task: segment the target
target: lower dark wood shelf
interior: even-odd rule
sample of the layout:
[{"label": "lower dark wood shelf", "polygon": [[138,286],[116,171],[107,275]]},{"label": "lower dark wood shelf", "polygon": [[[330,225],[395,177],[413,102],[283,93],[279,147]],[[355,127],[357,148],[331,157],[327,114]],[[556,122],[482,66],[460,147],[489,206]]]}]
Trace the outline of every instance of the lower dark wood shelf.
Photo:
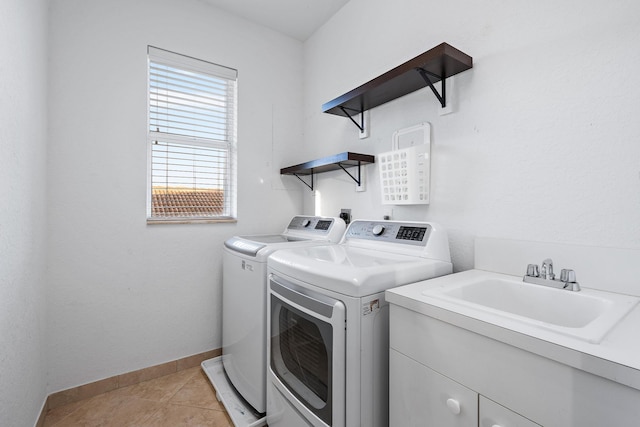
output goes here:
[{"label": "lower dark wood shelf", "polygon": [[284,168],[281,169],[280,173],[286,175],[308,175],[316,173],[326,172],[351,167],[373,163],[375,163],[375,157],[370,155],[348,152],[338,154],[318,159],[297,165]]},{"label": "lower dark wood shelf", "polygon": [[[314,187],[314,174],[324,172],[342,169],[346,173],[360,186],[361,180],[361,166],[375,162],[375,157],[370,155],[348,152],[338,154],[314,160],[297,165],[281,169],[280,173],[283,175],[294,175],[313,191]],[[352,167],[358,167],[357,175],[355,176],[348,172],[346,169]],[[303,180],[300,176],[311,176],[311,182],[309,183]]]}]

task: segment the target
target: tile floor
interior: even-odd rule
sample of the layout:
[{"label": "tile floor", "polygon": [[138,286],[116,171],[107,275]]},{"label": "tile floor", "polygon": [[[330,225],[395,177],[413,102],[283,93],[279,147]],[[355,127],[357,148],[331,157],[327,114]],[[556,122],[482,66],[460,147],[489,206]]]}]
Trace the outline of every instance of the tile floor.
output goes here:
[{"label": "tile floor", "polygon": [[45,427],[121,427],[125,426],[146,427],[176,427],[183,426],[234,427],[221,402],[217,401],[213,387],[200,367],[196,367],[133,385],[118,389],[84,400],[55,408],[48,411],[44,423]]}]

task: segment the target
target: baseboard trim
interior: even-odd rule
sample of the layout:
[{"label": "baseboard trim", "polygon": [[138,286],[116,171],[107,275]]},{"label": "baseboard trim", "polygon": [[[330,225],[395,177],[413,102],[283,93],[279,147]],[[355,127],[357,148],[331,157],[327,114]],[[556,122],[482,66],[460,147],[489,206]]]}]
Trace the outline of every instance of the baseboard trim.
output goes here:
[{"label": "baseboard trim", "polygon": [[44,404],[40,415],[35,427],[43,427],[46,414],[48,410],[89,398],[106,392],[125,387],[198,366],[205,360],[220,356],[222,352],[221,348],[208,351],[169,362],[110,377],[105,379],[50,394],[47,398]]},{"label": "baseboard trim", "polygon": [[45,423],[45,418],[48,410],[48,406],[47,404],[48,398],[44,400],[42,408],[38,418],[36,422],[35,427],[44,427]]}]

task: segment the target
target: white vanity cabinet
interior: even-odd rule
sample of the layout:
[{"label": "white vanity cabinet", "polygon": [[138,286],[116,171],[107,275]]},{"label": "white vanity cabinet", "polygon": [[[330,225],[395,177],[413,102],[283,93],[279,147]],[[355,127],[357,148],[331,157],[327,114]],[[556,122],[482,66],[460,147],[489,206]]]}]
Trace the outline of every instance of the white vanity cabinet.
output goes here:
[{"label": "white vanity cabinet", "polygon": [[420,427],[540,427],[539,425],[498,404],[470,389],[448,378],[391,348],[390,353],[390,410],[390,426]]},{"label": "white vanity cabinet", "polygon": [[391,374],[389,384],[390,408],[390,426],[415,427],[435,426],[439,427],[478,427],[478,396],[476,392],[455,382],[391,348],[389,361]]},{"label": "white vanity cabinet", "polygon": [[537,427],[601,427],[605,426],[628,427],[640,425],[640,390],[621,384],[550,359],[520,348],[392,303],[390,309],[390,427]]}]

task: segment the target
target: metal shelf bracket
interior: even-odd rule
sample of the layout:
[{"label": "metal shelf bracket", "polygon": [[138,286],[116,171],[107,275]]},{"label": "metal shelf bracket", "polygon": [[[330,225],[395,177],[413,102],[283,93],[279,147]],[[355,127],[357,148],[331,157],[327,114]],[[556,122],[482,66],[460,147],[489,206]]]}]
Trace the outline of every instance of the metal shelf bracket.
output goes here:
[{"label": "metal shelf bracket", "polygon": [[353,110],[351,111],[355,111],[360,115],[360,119],[361,123],[359,124],[345,108],[345,107],[340,106],[341,111],[359,128],[361,132],[364,132],[364,110],[361,109],[361,111]]},{"label": "metal shelf bracket", "polygon": [[[418,71],[437,98],[443,108],[447,107],[446,106],[446,91],[445,76],[440,76],[425,70],[422,68],[416,68],[417,72]],[[442,83],[441,88],[442,94],[439,94],[429,76],[431,76],[440,79]]]},{"label": "metal shelf bracket", "polygon": [[342,166],[342,164],[338,164],[343,171],[356,182],[359,187],[361,184],[361,162],[358,162],[357,169],[358,173],[357,174],[357,178],[353,176],[350,172],[347,171],[345,167]]},{"label": "metal shelf bracket", "polygon": [[310,184],[303,180],[297,173],[293,173],[293,175],[306,185],[312,192],[314,189],[314,175],[313,170],[310,175],[311,179],[311,183]]}]

